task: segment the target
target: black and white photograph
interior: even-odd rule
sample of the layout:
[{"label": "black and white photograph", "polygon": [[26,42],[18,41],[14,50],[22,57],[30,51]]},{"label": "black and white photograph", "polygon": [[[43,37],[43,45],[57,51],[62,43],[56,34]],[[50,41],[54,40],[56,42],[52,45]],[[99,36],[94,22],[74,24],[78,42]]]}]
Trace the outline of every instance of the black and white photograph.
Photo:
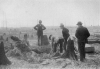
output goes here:
[{"label": "black and white photograph", "polygon": [[0,0],[0,69],[100,69],[100,0]]}]

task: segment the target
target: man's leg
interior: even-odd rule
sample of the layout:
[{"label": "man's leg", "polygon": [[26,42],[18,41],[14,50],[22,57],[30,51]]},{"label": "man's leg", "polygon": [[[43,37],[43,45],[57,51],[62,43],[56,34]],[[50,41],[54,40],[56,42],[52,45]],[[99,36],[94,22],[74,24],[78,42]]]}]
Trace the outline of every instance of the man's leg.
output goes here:
[{"label": "man's leg", "polygon": [[83,44],[83,59],[85,59],[85,43],[83,42],[82,46]]},{"label": "man's leg", "polygon": [[83,42],[78,42],[78,47],[80,54],[80,61],[84,61],[85,57],[85,43]]},{"label": "man's leg", "polygon": [[53,50],[54,53],[56,53],[57,49],[57,43],[54,43]]},{"label": "man's leg", "polygon": [[68,39],[64,38],[64,50],[66,51],[67,40]]},{"label": "man's leg", "polygon": [[59,39],[58,42],[59,45],[60,43],[60,53],[64,52],[63,51],[63,39]]},{"label": "man's leg", "polygon": [[60,43],[60,53],[64,52],[63,51],[63,43]]},{"label": "man's leg", "polygon": [[40,36],[38,34],[38,45],[40,45]]},{"label": "man's leg", "polygon": [[41,35],[40,38],[41,45],[43,45],[42,38],[43,40],[43,35]]}]

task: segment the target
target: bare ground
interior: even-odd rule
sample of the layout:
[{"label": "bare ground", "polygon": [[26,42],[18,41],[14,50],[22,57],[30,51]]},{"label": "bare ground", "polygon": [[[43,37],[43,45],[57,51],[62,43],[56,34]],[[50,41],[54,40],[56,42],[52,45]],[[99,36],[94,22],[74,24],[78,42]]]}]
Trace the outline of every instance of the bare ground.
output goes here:
[{"label": "bare ground", "polygon": [[[100,44],[92,44],[93,48],[94,46],[95,48],[96,53],[94,54],[86,54],[86,61],[82,63],[83,62],[70,60],[66,58],[67,59],[60,59],[62,58],[56,59],[52,58],[48,58],[49,55],[47,54],[43,54],[42,59],[41,58],[41,55],[40,57],[39,55],[39,60],[40,60],[41,59],[41,61],[42,62],[38,61],[38,60],[36,60],[31,63],[28,62],[23,60],[12,57],[8,57],[9,59],[12,63],[13,64],[6,66],[2,65],[1,64],[0,69],[100,69]],[[33,49],[33,47],[37,48],[38,46],[37,47],[37,42],[36,38],[37,39],[35,35],[33,38],[29,38],[32,39],[36,39],[34,40],[30,40],[30,44],[32,47]],[[58,33],[62,33],[59,31],[55,33],[55,30],[51,31],[50,29],[51,32],[47,31],[46,30],[44,34],[50,35],[52,33],[54,35],[58,35],[59,37]],[[50,49],[49,48],[45,46],[46,47],[41,47],[40,50],[46,52],[44,51],[48,49],[46,48]],[[74,32],[76,28],[74,29],[70,28],[68,29],[72,32],[69,32],[73,35]],[[97,31],[95,30],[94,30],[91,28],[89,28],[90,33],[93,34],[91,33],[95,34],[93,33]],[[27,32],[29,33],[33,32],[31,31],[32,32]],[[22,34],[20,37],[23,36]],[[59,28],[58,30],[60,30]]]},{"label": "bare ground", "polygon": [[[41,58],[38,60],[42,59],[40,63],[40,61],[34,61],[30,63],[26,61],[12,57],[8,57],[9,59],[12,63],[11,65],[6,66],[2,65],[4,66],[0,66],[0,69],[67,69],[65,68],[70,69],[95,69],[100,68],[100,52],[99,54],[100,50],[99,52],[100,48],[99,46],[100,44],[92,44],[93,47],[94,45],[96,52],[97,50],[97,55],[96,53],[94,54],[86,54],[86,61],[85,62],[75,61],[71,60],[66,58],[67,59],[58,58],[60,59],[50,58],[48,57],[51,56],[47,54],[43,54],[42,57],[38,55],[37,59],[38,58]],[[40,48],[42,49],[41,50],[45,52],[45,50],[49,48],[49,46],[44,46]],[[36,44],[38,42],[32,44],[33,46],[31,47],[37,47]]]}]

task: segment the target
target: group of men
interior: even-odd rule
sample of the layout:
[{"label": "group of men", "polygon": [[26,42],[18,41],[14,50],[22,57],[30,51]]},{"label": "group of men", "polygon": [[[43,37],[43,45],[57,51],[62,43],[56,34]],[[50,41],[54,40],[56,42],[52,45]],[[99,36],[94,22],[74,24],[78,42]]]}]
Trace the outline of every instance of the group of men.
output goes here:
[{"label": "group of men", "polygon": [[[82,27],[82,23],[80,20],[77,24],[78,27],[75,33],[75,35],[78,41],[77,40],[78,45],[78,49],[80,54],[80,61],[84,62],[85,58],[85,44],[88,43],[88,38],[90,35],[90,34],[87,28],[83,26]],[[33,28],[36,30],[37,30],[38,41],[38,45],[42,45],[43,31],[44,30],[47,28],[43,25],[41,20],[39,20],[39,24],[38,24]],[[64,47],[65,52],[66,50],[67,40],[69,36],[70,36],[69,31],[62,23],[60,26],[61,30],[62,28],[62,33],[64,41],[64,46],[63,44]]]}]

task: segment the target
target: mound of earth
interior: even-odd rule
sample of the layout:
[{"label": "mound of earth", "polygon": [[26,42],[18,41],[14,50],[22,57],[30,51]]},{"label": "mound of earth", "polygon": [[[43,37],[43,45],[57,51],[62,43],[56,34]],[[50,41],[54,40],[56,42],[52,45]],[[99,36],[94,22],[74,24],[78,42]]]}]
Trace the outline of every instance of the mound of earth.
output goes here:
[{"label": "mound of earth", "polygon": [[12,63],[12,65],[6,66],[0,66],[0,69],[24,69],[22,68],[26,69],[30,69],[28,68],[33,69],[52,69],[50,68],[55,69],[64,69],[68,68],[69,69],[74,69],[72,68],[77,69],[83,69],[81,68],[90,69],[94,69],[98,68],[99,69],[100,67],[100,60],[99,62],[100,58],[99,60],[100,56],[94,55],[86,55],[87,57],[86,56],[86,61],[84,62],[74,61],[67,59],[60,59],[62,58],[56,59],[51,58],[53,59],[44,59],[42,62],[38,63],[35,62],[31,63],[28,62],[23,60],[19,60],[15,58],[9,57],[9,59]]}]

